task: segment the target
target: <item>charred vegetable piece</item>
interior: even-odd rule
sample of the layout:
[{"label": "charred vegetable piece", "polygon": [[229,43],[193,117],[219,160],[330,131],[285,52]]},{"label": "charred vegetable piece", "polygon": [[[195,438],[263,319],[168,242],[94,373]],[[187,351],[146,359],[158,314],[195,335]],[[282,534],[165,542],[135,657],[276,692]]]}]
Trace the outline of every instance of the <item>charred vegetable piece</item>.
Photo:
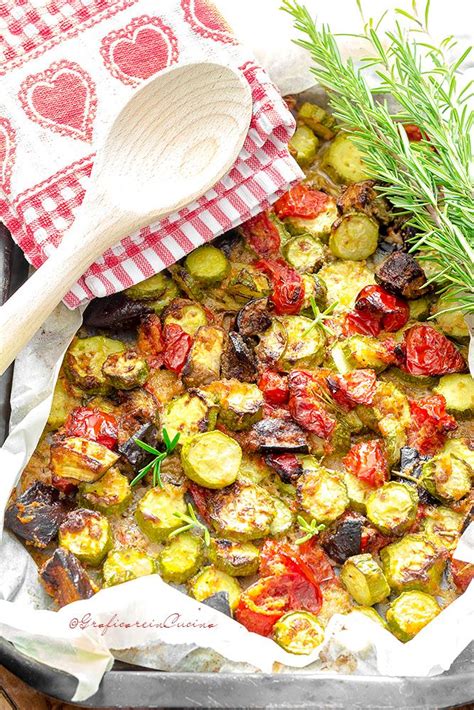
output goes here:
[{"label": "charred vegetable piece", "polygon": [[201,387],[219,378],[221,365],[221,360],[224,349],[225,335],[225,331],[221,328],[213,326],[201,326],[197,331],[190,351],[182,373],[183,381],[187,387]]},{"label": "charred vegetable piece", "polygon": [[374,181],[369,180],[361,182],[350,184],[340,194],[337,201],[337,205],[342,213],[361,212],[384,224],[388,224],[392,218],[387,201],[377,193],[374,187]]},{"label": "charred vegetable piece", "polygon": [[427,515],[423,519],[420,531],[432,542],[438,547],[454,550],[457,544],[463,525],[463,516],[451,509],[443,506],[439,506],[429,509]]},{"label": "charred vegetable piece", "polygon": [[214,495],[210,503],[210,516],[217,533],[221,537],[241,541],[245,541],[263,538],[269,534],[275,512],[271,496],[259,486],[239,481]]},{"label": "charred vegetable piece", "polygon": [[439,614],[441,609],[436,599],[432,596],[423,592],[417,591],[409,591],[403,593],[392,601],[386,613],[386,618],[389,630],[402,642],[406,642],[410,640],[423,628]]},{"label": "charred vegetable piece", "polygon": [[334,529],[329,530],[321,536],[321,545],[328,555],[337,563],[342,564],[350,557],[357,555],[361,552],[361,547],[362,531],[364,523],[364,519],[359,516],[349,516],[341,520]]},{"label": "charred vegetable piece", "polygon": [[371,523],[381,532],[388,535],[399,535],[406,531],[412,524],[416,517],[418,505],[418,497],[415,489],[403,483],[391,481],[376,489],[366,500],[366,514]]},{"label": "charred vegetable piece", "polygon": [[298,501],[304,512],[319,523],[327,524],[337,519],[344,511],[349,503],[345,484],[328,470],[321,467],[313,471],[307,471],[298,478],[297,489]]},{"label": "charred vegetable piece", "polygon": [[234,578],[222,571],[212,566],[207,566],[193,579],[190,588],[190,592],[193,597],[199,601],[204,601],[217,593],[222,592],[227,594],[229,598],[229,603],[231,610],[235,609],[240,599],[241,589],[239,584]]},{"label": "charred vegetable piece", "polygon": [[[443,502],[457,501],[464,497],[471,490],[471,477],[474,469],[469,462],[469,456],[463,456],[462,448],[450,449],[448,441],[448,447],[445,446],[441,452],[423,464],[419,483],[432,495]],[[469,449],[465,447],[470,454]]]},{"label": "charred vegetable piece", "polygon": [[354,599],[358,603],[365,606],[371,606],[384,600],[390,593],[390,588],[383,572],[379,565],[371,555],[367,553],[354,556],[348,559],[344,564],[341,570],[340,579],[344,586]]},{"label": "charred vegetable piece", "polygon": [[156,448],[158,433],[154,423],[145,423],[129,438],[119,445],[118,449],[121,454],[128,462],[132,466],[139,469],[146,461],[148,454],[140,447],[136,443],[136,438]]},{"label": "charred vegetable piece", "polygon": [[215,431],[198,434],[187,441],[183,446],[181,452],[181,460],[185,473],[192,481],[207,488],[219,489],[230,485],[236,480],[242,457],[242,452],[239,444],[232,438],[217,430]]},{"label": "charred vegetable piece", "polygon": [[37,481],[25,491],[13,502],[7,508],[5,515],[5,526],[28,543],[39,548],[44,548],[56,537],[59,527],[70,510],[73,502],[65,498],[61,498],[58,490],[52,486]]},{"label": "charred vegetable piece", "polygon": [[292,611],[282,616],[276,623],[273,629],[273,640],[287,652],[299,655],[309,655],[324,641],[324,628],[316,616],[306,611]]},{"label": "charred vegetable piece", "polygon": [[282,322],[275,318],[268,329],[260,336],[260,340],[255,352],[259,360],[264,364],[270,366],[274,365],[280,358],[283,354],[285,350],[287,342],[287,332]]},{"label": "charred vegetable piece", "polygon": [[90,508],[106,515],[114,515],[119,514],[125,510],[131,502],[132,494],[127,477],[121,473],[116,467],[111,467],[96,483],[85,483],[80,486],[79,500],[81,507]]},{"label": "charred vegetable piece", "polygon": [[180,584],[185,582],[193,576],[198,571],[203,559],[204,548],[202,539],[196,535],[190,532],[184,532],[171,539],[161,552],[159,558],[159,564],[161,576],[165,581]]},{"label": "charred vegetable piece", "polygon": [[203,308],[197,303],[184,299],[175,299],[166,310],[164,313],[164,325],[176,324],[186,333],[191,336],[194,336],[200,327],[207,325],[207,317]]},{"label": "charred vegetable piece", "polygon": [[102,371],[102,367],[108,356],[125,350],[125,345],[121,341],[101,336],[93,336],[93,337],[74,340],[67,352],[65,358],[65,367],[68,377],[79,387],[86,392],[92,394],[106,394],[111,391],[112,386]]},{"label": "charred vegetable piece", "polygon": [[153,311],[151,303],[143,301],[135,301],[128,299],[123,292],[103,298],[96,298],[90,302],[84,313],[84,325],[94,328],[99,328],[107,330],[121,328],[128,328],[136,326],[140,321],[142,317]]},{"label": "charred vegetable piece", "polygon": [[338,221],[334,223],[329,242],[329,248],[337,258],[356,261],[361,261],[366,259],[375,252],[378,243],[379,229],[378,225],[373,219],[362,213],[355,212],[347,214]]},{"label": "charred vegetable piece", "polygon": [[398,592],[413,590],[424,591],[431,594],[438,594],[443,571],[445,566],[445,561],[440,553],[433,544],[422,534],[409,534],[398,541],[384,547],[380,552],[383,569],[388,582],[393,591]]},{"label": "charred vegetable piece", "polygon": [[280,318],[286,333],[286,346],[278,362],[279,366],[285,370],[289,370],[295,367],[306,367],[311,368],[321,364],[324,355],[325,335],[323,329],[316,327],[312,327],[313,323],[311,319],[301,316],[292,316],[291,315]]},{"label": "charred vegetable piece", "polygon": [[221,282],[230,270],[228,259],[222,251],[211,245],[203,245],[190,253],[186,258],[185,265],[191,276],[199,282],[205,285],[209,285]]},{"label": "charred vegetable piece", "polygon": [[260,561],[260,553],[258,548],[250,542],[238,542],[230,540],[220,539],[213,539],[210,550],[210,560],[217,568],[233,577],[253,575],[257,573]]},{"label": "charred vegetable piece", "polygon": [[63,425],[69,415],[70,411],[81,404],[81,399],[73,386],[64,376],[60,375],[56,383],[50,412],[47,423],[47,425],[51,430],[56,430]]},{"label": "charred vegetable piece", "polygon": [[314,161],[319,143],[318,139],[308,125],[299,125],[289,143],[289,147],[296,160],[300,166],[308,166]]},{"label": "charred vegetable piece", "polygon": [[333,128],[335,124],[335,118],[332,116],[322,108],[309,102],[304,102],[298,110],[298,119],[311,128],[315,134],[324,140],[331,140],[334,136]]},{"label": "charred vegetable piece", "polygon": [[348,184],[365,180],[369,177],[368,173],[363,161],[361,153],[348,133],[339,133],[330,144],[323,158],[322,165],[323,169],[337,182],[344,184]]},{"label": "charred vegetable piece", "polygon": [[147,554],[136,549],[130,548],[122,548],[124,549],[110,551],[104,563],[103,567],[104,587],[111,587],[142,576],[146,576],[156,572],[156,567],[155,560]]},{"label": "charred vegetable piece", "polygon": [[474,378],[469,374],[448,374],[440,378],[438,385],[434,388],[434,392],[444,397],[446,401],[446,410],[458,417],[471,416],[474,414]]},{"label": "charred vegetable piece", "polygon": [[239,333],[231,331],[228,335],[225,348],[221,360],[221,376],[227,379],[237,379],[243,382],[254,382],[257,377],[257,362],[254,351]]},{"label": "charred vegetable piece", "polygon": [[274,538],[287,533],[294,523],[294,515],[288,506],[278,498],[274,498],[273,502],[275,513],[270,529],[270,533]]},{"label": "charred vegetable piece", "polygon": [[151,277],[140,282],[124,290],[126,296],[133,300],[155,300],[160,298],[164,293],[170,283],[170,279],[162,272],[160,272]]},{"label": "charred vegetable piece", "polygon": [[308,444],[307,437],[303,429],[293,422],[273,417],[269,417],[263,419],[255,424],[251,430],[252,444],[254,444],[256,449],[262,452],[271,452],[276,451],[302,453],[307,453],[308,449]]},{"label": "charred vegetable piece", "polygon": [[55,600],[60,608],[75,601],[92,597],[98,590],[74,554],[63,548],[58,547],[53,554],[42,566],[39,571],[40,578],[48,594]]},{"label": "charred vegetable piece", "polygon": [[150,489],[139,501],[135,516],[137,522],[142,532],[153,542],[163,542],[169,535],[169,534],[181,526],[182,522],[176,514],[186,514],[187,508],[184,498],[184,494],[183,489],[170,485],[164,488],[155,487]]},{"label": "charred vegetable piece", "polygon": [[229,282],[227,286],[227,291],[234,296],[237,300],[246,301],[249,299],[258,299],[268,296],[271,292],[270,282],[267,276],[260,270],[255,268],[249,264],[233,264]]},{"label": "charred vegetable piece", "polygon": [[243,306],[237,315],[236,322],[240,335],[244,337],[249,337],[257,335],[267,330],[271,324],[272,320],[268,310],[268,302],[266,298],[253,299]]},{"label": "charred vegetable piece", "polygon": [[285,246],[284,253],[286,259],[293,268],[302,273],[315,270],[322,265],[325,255],[325,251],[322,243],[309,235],[303,235],[292,238]]},{"label": "charred vegetable piece", "polygon": [[163,427],[167,430],[172,440],[178,432],[180,436],[179,444],[183,446],[185,442],[196,434],[210,430],[214,428],[217,417],[217,408],[202,394],[197,392],[193,394],[189,392],[173,400],[172,400],[163,413],[161,422]]},{"label": "charred vegetable piece", "polygon": [[81,508],[70,512],[59,528],[59,544],[70,551],[82,562],[94,566],[98,566],[112,547],[112,535],[109,520],[98,512]]},{"label": "charred vegetable piece", "polygon": [[375,277],[377,282],[388,291],[396,295],[402,296],[408,299],[417,299],[424,295],[426,291],[426,277],[422,268],[413,256],[401,251],[395,251],[378,267]]},{"label": "charred vegetable piece", "polygon": [[102,372],[106,379],[114,388],[127,390],[142,385],[146,380],[149,373],[149,369],[146,360],[142,359],[136,352],[130,350],[124,352],[114,353],[109,355],[102,366]]},{"label": "charred vegetable piece", "polygon": [[219,400],[220,411],[219,412],[219,420],[229,429],[236,431],[246,430],[262,418],[264,400],[263,395],[259,388],[254,384],[247,383],[236,380],[230,380],[226,382],[227,387],[225,392]]},{"label": "charred vegetable piece", "polygon": [[118,461],[119,455],[99,443],[80,437],[69,437],[52,444],[51,451],[50,467],[54,476],[80,482],[93,482],[97,480]]}]

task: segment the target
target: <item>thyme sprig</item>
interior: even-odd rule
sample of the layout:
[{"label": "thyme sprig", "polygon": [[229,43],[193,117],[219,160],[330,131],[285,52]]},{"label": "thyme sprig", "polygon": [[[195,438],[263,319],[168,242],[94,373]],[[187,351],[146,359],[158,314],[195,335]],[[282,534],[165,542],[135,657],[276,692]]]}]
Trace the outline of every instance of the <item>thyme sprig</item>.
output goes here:
[{"label": "thyme sprig", "polygon": [[136,477],[132,480],[130,485],[134,487],[151,469],[153,473],[153,486],[158,486],[163,489],[163,484],[161,478],[161,464],[168,455],[172,453],[179,441],[180,435],[178,432],[171,440],[166,429],[162,428],[162,436],[165,447],[165,451],[161,452],[147,443],[135,438],[134,442],[142,449],[151,454],[156,456],[140,469]]},{"label": "thyme sprig", "polygon": [[297,522],[299,526],[306,534],[299,538],[295,540],[295,544],[300,545],[306,542],[326,529],[327,526],[324,524],[318,524],[314,518],[309,524],[302,516],[297,516]]},{"label": "thyme sprig", "polygon": [[320,310],[313,295],[309,299],[310,301],[311,308],[313,315],[313,322],[303,334],[304,338],[316,327],[322,330],[325,334],[334,335],[334,331],[323,322],[328,319],[338,304],[335,302],[331,304],[323,311]]},{"label": "thyme sprig", "polygon": [[[413,12],[396,9],[392,31],[381,30],[381,20],[368,20],[362,33],[354,36],[365,41],[371,49],[357,68],[351,60],[342,61],[335,37],[327,26],[317,28],[307,9],[295,0],[283,0],[282,9],[293,17],[295,28],[307,37],[295,42],[309,51],[314,61],[312,71],[317,80],[328,92],[331,107],[342,129],[353,131],[354,140],[363,153],[368,172],[379,184],[378,190],[389,199],[398,213],[407,216],[407,224],[415,228],[411,249],[430,266],[431,280],[436,282],[446,301],[457,302],[465,314],[474,313],[474,223],[473,182],[470,170],[472,151],[470,134],[474,123],[474,115],[467,102],[473,97],[472,81],[462,84],[458,73],[472,48],[468,48],[452,62],[446,57],[456,49],[457,42],[450,36],[435,47],[428,34],[429,0],[421,17],[413,0]],[[423,136],[422,141],[410,142],[402,124],[413,124],[419,127]],[[365,74],[370,68],[375,76],[375,86],[370,86]],[[402,27],[398,16],[404,16],[407,28]],[[395,101],[389,105],[388,95]]]},{"label": "thyme sprig", "polygon": [[197,529],[203,532],[205,544],[209,548],[211,540],[210,533],[208,529],[197,517],[194,509],[191,503],[188,503],[188,514],[178,512],[174,512],[174,516],[183,521],[184,525],[178,528],[169,534],[168,537],[170,539],[180,534],[192,529]]}]

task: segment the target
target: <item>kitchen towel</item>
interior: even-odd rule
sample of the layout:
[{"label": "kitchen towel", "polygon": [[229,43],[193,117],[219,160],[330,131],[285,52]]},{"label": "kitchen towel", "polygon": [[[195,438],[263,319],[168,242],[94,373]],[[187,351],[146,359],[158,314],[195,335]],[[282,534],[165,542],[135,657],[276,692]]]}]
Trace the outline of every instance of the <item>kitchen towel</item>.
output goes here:
[{"label": "kitchen towel", "polygon": [[237,42],[225,20],[208,0],[96,0],[9,0],[0,6],[0,88],[0,216],[31,263],[38,268],[58,245],[64,232],[71,226],[86,191],[94,157],[94,146],[107,129],[117,109],[140,82],[168,66],[192,60],[216,60],[242,70],[252,90],[253,113],[249,132],[236,163],[227,175],[199,200],[165,219],[128,236],[94,263],[63,300],[73,308],[96,296],[106,296],[138,282],[168,266],[199,245],[241,223],[268,206],[302,175],[286,147],[294,129],[294,119],[265,71],[255,63],[249,50]]}]

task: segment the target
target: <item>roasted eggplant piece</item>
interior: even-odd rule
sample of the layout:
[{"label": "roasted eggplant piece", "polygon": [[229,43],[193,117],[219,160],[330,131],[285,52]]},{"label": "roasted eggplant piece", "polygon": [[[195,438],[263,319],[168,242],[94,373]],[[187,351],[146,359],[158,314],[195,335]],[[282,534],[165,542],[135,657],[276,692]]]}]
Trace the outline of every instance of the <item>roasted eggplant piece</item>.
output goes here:
[{"label": "roasted eggplant piece", "polygon": [[307,436],[303,429],[295,423],[291,421],[272,417],[267,417],[254,424],[249,434],[249,441],[251,446],[254,451],[258,450],[264,453],[279,452],[308,453],[308,443]]},{"label": "roasted eggplant piece", "polygon": [[193,343],[182,373],[183,382],[188,387],[201,387],[219,378],[221,366],[221,360],[225,345],[226,333],[222,328],[214,326],[202,326],[196,331]]},{"label": "roasted eggplant piece", "polygon": [[356,555],[349,558],[344,564],[341,570],[340,577],[341,582],[354,599],[358,603],[364,606],[371,606],[384,600],[390,593],[390,587],[382,570],[370,553]]},{"label": "roasted eggplant piece", "polygon": [[[422,471],[422,464],[431,457],[421,455],[417,449],[407,446],[403,446],[400,451],[400,473],[405,476],[409,476],[413,478],[420,478]],[[401,477],[399,480],[407,485],[415,487],[417,491],[420,504],[432,505],[437,503],[436,499],[420,484],[418,484],[411,480]],[[392,476],[397,477],[395,471]]]},{"label": "roasted eggplant piece", "polygon": [[384,224],[388,224],[391,218],[388,205],[385,199],[378,194],[374,188],[374,181],[370,180],[366,181],[350,184],[341,193],[337,200],[337,205],[342,213],[346,213],[355,211],[362,212]]},{"label": "roasted eggplant piece", "polygon": [[423,628],[439,614],[441,609],[436,599],[432,596],[423,592],[417,591],[409,591],[403,593],[392,601],[386,612],[386,617],[388,628],[400,641],[405,642],[410,640]]},{"label": "roasted eggplant piece", "polygon": [[60,608],[75,601],[92,597],[98,590],[76,557],[69,551],[59,546],[53,554],[42,566],[39,571],[39,576],[47,593],[55,600]]},{"label": "roasted eggplant piece", "polygon": [[291,611],[281,617],[276,623],[273,629],[273,638],[276,643],[289,653],[300,655],[309,655],[324,641],[324,629],[321,623],[315,615],[306,611]]},{"label": "roasted eggplant piece", "polygon": [[81,437],[68,437],[52,444],[50,455],[50,467],[54,477],[68,479],[74,482],[93,482],[97,480],[118,461],[119,455],[101,444]]},{"label": "roasted eggplant piece", "polygon": [[206,488],[220,489],[230,485],[236,480],[242,456],[242,451],[239,443],[219,430],[195,435],[184,444],[181,450],[181,461],[184,471],[189,479]]},{"label": "roasted eggplant piece", "polygon": [[275,513],[272,497],[262,487],[244,482],[239,481],[216,493],[210,498],[209,505],[210,517],[216,531],[220,537],[240,541],[248,541],[262,538],[269,534],[271,526]]},{"label": "roasted eggplant piece", "polygon": [[413,590],[423,591],[435,595],[439,592],[441,580],[445,566],[445,560],[443,554],[426,536],[419,534],[409,534],[398,541],[388,545],[379,552],[385,576],[392,590],[398,592]]},{"label": "roasted eggplant piece", "polygon": [[277,474],[284,484],[295,484],[300,476],[303,474],[304,468],[300,457],[292,453],[285,453],[281,454],[267,454],[265,457],[265,461]]},{"label": "roasted eggplant piece", "polygon": [[412,255],[402,251],[395,251],[384,261],[380,265],[376,271],[375,278],[378,283],[389,292],[407,299],[416,299],[426,294],[426,276],[421,266]]},{"label": "roasted eggplant piece", "polygon": [[104,587],[111,587],[142,576],[146,576],[156,572],[156,564],[154,559],[144,552],[131,548],[123,548],[119,550],[114,550],[109,553],[103,565],[103,569]]},{"label": "roasted eggplant piece", "polygon": [[251,299],[247,304],[243,306],[237,315],[236,321],[237,327],[241,336],[246,337],[255,336],[265,331],[270,327],[272,320],[268,310],[268,300],[265,298]]},{"label": "roasted eggplant piece", "polygon": [[180,488],[168,484],[165,488],[156,487],[149,489],[139,502],[135,515],[136,520],[142,532],[153,542],[161,542],[167,539],[168,535],[182,525],[182,521],[175,513],[182,514],[186,514],[187,508],[184,498],[184,491]]},{"label": "roasted eggplant piece", "polygon": [[228,335],[225,348],[221,360],[221,374],[223,378],[230,379],[237,379],[242,382],[255,382],[257,378],[257,362],[253,348],[248,344],[242,336],[238,333],[231,331]]},{"label": "roasted eggplant piece", "polygon": [[189,590],[191,595],[199,601],[204,601],[219,592],[223,592],[228,595],[230,608],[234,610],[238,604],[242,590],[236,579],[212,566],[207,566],[192,580]]},{"label": "roasted eggplant piece", "polygon": [[123,292],[106,297],[94,299],[85,310],[83,318],[86,326],[93,328],[109,330],[112,329],[128,329],[136,326],[145,315],[154,312],[149,302],[143,301],[136,301],[128,299]]},{"label": "roasted eggplant piece", "polygon": [[260,559],[260,553],[258,548],[253,544],[249,542],[238,542],[230,540],[220,539],[213,539],[210,550],[210,561],[219,569],[234,577],[253,575],[258,571]]},{"label": "roasted eggplant piece", "polygon": [[163,549],[160,554],[159,559],[159,565],[161,576],[165,581],[180,584],[185,582],[198,572],[204,557],[204,546],[202,538],[190,532],[184,532],[171,539]]},{"label": "roasted eggplant piece", "polygon": [[8,507],[5,514],[5,526],[28,543],[39,548],[44,548],[56,537],[59,527],[72,507],[73,503],[70,499],[62,497],[57,489],[44,483],[37,481],[14,501]]},{"label": "roasted eggplant piece", "polygon": [[337,563],[342,564],[350,557],[361,553],[361,547],[362,533],[365,520],[362,516],[351,514],[338,521],[335,527],[323,533],[320,537],[320,541],[323,548],[330,557]]},{"label": "roasted eggplant piece", "polygon": [[156,448],[158,433],[156,426],[151,423],[145,423],[130,437],[118,446],[119,452],[128,462],[131,466],[137,469],[142,467],[150,455],[136,444],[136,438]]},{"label": "roasted eggplant piece", "polygon": [[219,591],[203,600],[203,603],[213,609],[220,612],[229,617],[232,618],[232,613],[231,608],[229,602],[229,594],[225,591]]},{"label": "roasted eggplant piece", "polygon": [[255,351],[259,361],[263,366],[272,367],[279,361],[285,351],[287,343],[287,333],[283,324],[280,320],[275,318],[271,323],[270,327],[260,336],[258,344]]},{"label": "roasted eggplant piece", "polygon": [[94,566],[98,566],[112,547],[112,536],[110,524],[107,518],[98,512],[80,508],[69,513],[59,528],[59,544],[74,554],[81,562]]}]

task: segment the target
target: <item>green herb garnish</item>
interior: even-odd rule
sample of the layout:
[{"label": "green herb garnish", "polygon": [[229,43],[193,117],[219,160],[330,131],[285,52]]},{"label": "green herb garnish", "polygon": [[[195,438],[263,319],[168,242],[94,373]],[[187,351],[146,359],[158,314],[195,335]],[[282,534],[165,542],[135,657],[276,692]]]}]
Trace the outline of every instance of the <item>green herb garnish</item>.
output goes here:
[{"label": "green herb garnish", "polygon": [[322,329],[325,334],[334,335],[332,329],[327,326],[324,321],[329,318],[338,304],[335,302],[323,311],[320,310],[313,295],[309,297],[310,303],[313,314],[313,322],[303,334],[304,338],[316,327]]},{"label": "green herb garnish", "polygon": [[309,524],[302,516],[297,516],[297,522],[299,526],[302,530],[307,533],[303,536],[295,540],[295,544],[300,545],[306,542],[326,529],[327,526],[324,524],[318,524],[314,518]]},{"label": "green herb garnish", "polygon": [[162,436],[165,447],[165,451],[161,452],[145,442],[135,438],[134,441],[140,448],[151,454],[156,456],[142,468],[137,475],[131,482],[131,486],[136,485],[151,469],[153,473],[153,486],[158,486],[163,489],[163,484],[161,478],[161,465],[164,459],[175,449],[180,437],[178,432],[171,441],[167,431],[164,427],[162,431]]},{"label": "green herb garnish", "polygon": [[179,528],[170,533],[167,537],[170,539],[180,534],[192,529],[197,529],[203,532],[204,536],[205,544],[209,547],[211,540],[210,534],[208,528],[198,520],[194,509],[191,503],[188,503],[188,514],[177,512],[173,513],[178,519],[182,520],[185,524]]}]

